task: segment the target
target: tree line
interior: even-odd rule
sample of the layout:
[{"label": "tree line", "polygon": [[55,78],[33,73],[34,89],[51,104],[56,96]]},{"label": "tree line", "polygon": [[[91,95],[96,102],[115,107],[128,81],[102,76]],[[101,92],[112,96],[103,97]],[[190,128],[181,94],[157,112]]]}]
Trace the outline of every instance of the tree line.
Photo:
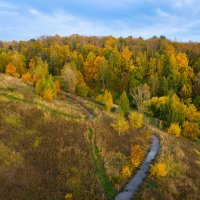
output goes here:
[{"label": "tree line", "polygon": [[200,105],[200,44],[191,42],[185,43],[167,40],[164,36],[151,38],[146,40],[142,38],[134,38],[130,36],[125,38],[120,37],[116,38],[111,36],[103,37],[74,35],[66,37],[57,36],[45,36],[27,41],[22,41],[0,42],[0,72],[19,77],[28,82],[32,82],[35,86],[37,93],[47,99],[53,99],[61,87],[64,90],[84,97],[88,96],[97,99],[106,105],[107,111],[112,108],[113,101],[119,104],[125,116],[128,116],[130,108],[137,108],[140,112],[159,119],[163,121],[163,127],[169,127],[169,132],[177,136],[180,129],[185,136],[193,139],[199,137],[200,117],[199,113]]}]

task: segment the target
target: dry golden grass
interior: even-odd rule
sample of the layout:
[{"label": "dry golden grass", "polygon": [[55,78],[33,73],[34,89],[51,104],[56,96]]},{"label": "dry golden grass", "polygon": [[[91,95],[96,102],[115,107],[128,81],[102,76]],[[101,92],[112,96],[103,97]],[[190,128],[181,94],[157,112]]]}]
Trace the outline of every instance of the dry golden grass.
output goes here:
[{"label": "dry golden grass", "polygon": [[159,136],[161,140],[161,147],[160,152],[157,158],[156,162],[166,162],[167,166],[167,177],[150,177],[146,179],[144,184],[140,189],[135,199],[147,200],[151,199],[154,200],[178,200],[182,199],[189,200],[200,200],[200,189],[199,191],[200,185],[200,165],[198,164],[200,161],[200,156],[195,153],[194,149],[199,150],[200,146],[199,146],[188,140],[182,137],[177,138],[166,133],[160,133]]},{"label": "dry golden grass", "polygon": [[[66,194],[72,194],[72,200],[78,200],[84,199],[93,200],[101,200],[106,199],[97,176],[97,171],[94,163],[91,157],[91,150],[88,144],[88,123],[85,122],[85,111],[81,109],[79,103],[60,93],[54,101],[47,101],[36,95],[33,87],[16,78],[6,76],[0,74],[0,93],[7,93],[23,102],[10,99],[5,96],[0,96],[0,199],[5,200],[29,200],[31,195],[31,200],[49,199],[50,200],[60,200],[65,198]],[[199,176],[200,172],[200,147],[185,138],[177,138],[168,134],[160,133],[161,145],[160,153],[157,157],[156,162],[166,162],[167,166],[167,177],[149,177],[141,187],[135,199],[150,200],[170,200],[177,199],[198,200],[200,196],[200,180]],[[122,189],[129,179],[130,175],[124,176],[123,169],[128,166],[131,170],[130,161],[131,145],[139,145],[147,153],[151,142],[149,130],[144,128],[137,130],[130,127],[126,134],[121,136],[116,133],[111,126],[115,116],[104,111],[100,111],[98,106],[86,99],[77,97],[78,101],[85,105],[94,113],[96,117],[91,123],[95,132],[97,146],[107,175],[116,190]],[[66,118],[54,111],[55,110],[70,115],[84,117],[81,119],[76,119]],[[34,105],[24,103],[23,100],[38,102]],[[50,113],[47,109],[43,109],[40,104],[52,109]]]},{"label": "dry golden grass", "polygon": [[5,91],[8,95],[9,94],[18,98],[29,100],[40,103],[47,106],[51,108],[67,114],[80,116],[84,117],[84,112],[78,107],[77,103],[72,100],[68,98],[67,99],[65,95],[59,94],[58,96],[55,100],[49,101],[45,100],[41,97],[39,96],[35,93],[35,89],[32,85],[25,83],[20,79],[9,76],[3,75],[5,74],[0,74],[0,93],[4,93]]},{"label": "dry golden grass", "polygon": [[97,176],[95,167],[92,160],[86,137],[88,130],[83,121],[67,119],[61,116],[53,114],[30,105],[13,101],[8,102],[0,100],[0,173],[0,199],[5,200],[14,200],[12,199],[23,200],[29,199],[36,200],[45,199],[53,200],[51,199],[59,200],[64,199],[66,193],[73,194],[73,199],[94,199],[98,200],[104,198]]},{"label": "dry golden grass", "polygon": [[147,152],[151,141],[147,139],[145,134],[146,130],[145,128],[137,130],[130,127],[128,131],[125,135],[119,135],[111,126],[114,119],[114,116],[105,112],[98,112],[98,116],[94,119],[93,124],[94,129],[96,132],[97,145],[99,147],[105,168],[110,180],[117,191],[123,188],[126,182],[128,181],[129,177],[124,177],[121,172],[125,166],[130,165],[130,169],[133,169],[133,173],[136,168],[132,168],[130,161],[131,149],[132,145],[136,145],[139,144],[146,154]]},{"label": "dry golden grass", "polygon": [[72,100],[65,97],[65,95],[59,95],[58,98],[52,101],[46,101],[36,95],[32,86],[24,83],[19,79],[2,75],[0,75],[0,93],[7,94],[0,96],[0,189],[0,199],[5,200],[24,200],[29,199],[33,200],[48,199],[60,200],[65,198],[66,194],[72,194],[72,199],[89,199],[94,200],[105,199],[103,192],[98,179],[95,166],[94,166],[87,138],[88,132],[88,127],[83,118],[71,118],[71,116],[80,116],[84,117],[84,111],[82,111],[77,103]]}]

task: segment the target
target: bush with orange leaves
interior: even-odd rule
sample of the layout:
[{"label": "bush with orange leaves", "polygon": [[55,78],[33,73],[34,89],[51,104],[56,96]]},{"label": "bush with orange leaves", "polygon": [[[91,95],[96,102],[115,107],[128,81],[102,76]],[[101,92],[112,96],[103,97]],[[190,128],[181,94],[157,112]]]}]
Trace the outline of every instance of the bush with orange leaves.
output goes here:
[{"label": "bush with orange leaves", "polygon": [[16,70],[16,67],[11,63],[9,63],[6,67],[6,71],[5,71],[7,75],[12,75],[10,76],[18,77],[19,76]]},{"label": "bush with orange leaves", "polygon": [[138,167],[144,158],[144,152],[141,148],[139,144],[137,145],[133,145],[131,148],[131,154],[130,159],[131,163],[134,167]]},{"label": "bush with orange leaves", "polygon": [[121,172],[121,174],[124,179],[132,177],[131,176],[131,171],[129,167],[130,166],[127,166],[123,167],[123,168]]},{"label": "bush with orange leaves", "polygon": [[53,100],[54,97],[52,89],[47,89],[43,91],[43,95],[42,95],[44,99],[51,100]]},{"label": "bush with orange leaves", "polygon": [[25,82],[27,82],[31,81],[31,75],[28,71],[27,73],[22,75],[22,80]]},{"label": "bush with orange leaves", "polygon": [[150,175],[153,176],[159,177],[163,177],[167,176],[167,167],[165,162],[159,162],[155,164],[150,166]]}]

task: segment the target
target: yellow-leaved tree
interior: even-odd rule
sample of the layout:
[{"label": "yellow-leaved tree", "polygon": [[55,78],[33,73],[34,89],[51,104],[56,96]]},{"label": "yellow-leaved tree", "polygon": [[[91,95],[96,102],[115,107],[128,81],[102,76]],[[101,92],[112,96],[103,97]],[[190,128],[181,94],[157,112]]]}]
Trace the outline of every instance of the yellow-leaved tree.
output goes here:
[{"label": "yellow-leaved tree", "polygon": [[167,167],[165,162],[159,162],[155,164],[150,166],[150,175],[153,176],[159,177],[163,177],[167,176]]},{"label": "yellow-leaved tree", "polygon": [[200,134],[200,130],[197,123],[185,121],[183,125],[183,134],[184,136],[193,140],[197,138]]},{"label": "yellow-leaved tree", "polygon": [[137,128],[137,129],[142,127],[143,125],[143,115],[141,113],[137,112],[132,112],[129,116],[130,123],[133,128]]},{"label": "yellow-leaved tree", "polygon": [[104,94],[100,95],[97,97],[97,101],[98,101],[102,102],[105,106],[107,111],[110,111],[112,109],[113,105],[113,100],[111,92],[109,90],[105,90]]},{"label": "yellow-leaved tree", "polygon": [[181,129],[178,124],[172,123],[168,129],[168,133],[172,135],[175,135],[176,137],[180,137],[181,131]]},{"label": "yellow-leaved tree", "polygon": [[126,131],[127,133],[128,127],[129,129],[127,121],[125,120],[123,112],[120,110],[119,110],[116,115],[115,118],[115,120],[111,125],[114,129],[115,130],[117,131],[119,135],[123,135]]}]

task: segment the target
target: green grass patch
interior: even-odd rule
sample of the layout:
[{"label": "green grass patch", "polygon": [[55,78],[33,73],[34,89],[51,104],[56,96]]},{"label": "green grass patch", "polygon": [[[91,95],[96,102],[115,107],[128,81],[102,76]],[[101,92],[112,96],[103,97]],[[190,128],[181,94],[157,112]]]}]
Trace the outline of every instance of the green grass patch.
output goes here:
[{"label": "green grass patch", "polygon": [[146,184],[147,188],[152,189],[153,190],[158,188],[156,187],[158,187],[156,182],[153,180],[148,180]]},{"label": "green grass patch", "polygon": [[12,92],[16,90],[16,88],[15,87],[7,86],[1,85],[3,86],[0,86],[1,91],[2,90],[6,90]]},{"label": "green grass patch", "polygon": [[11,114],[10,115],[6,115],[4,118],[4,122],[8,125],[10,125],[14,127],[20,127],[21,125],[21,119],[19,115],[15,115]]},{"label": "green grass patch", "polygon": [[23,99],[14,95],[9,94],[5,93],[0,93],[0,97],[1,96],[8,98],[10,100],[14,100],[16,101],[25,103],[30,105],[37,106],[40,108],[41,108],[50,112],[56,114],[69,118],[79,120],[77,119],[82,119],[82,117],[81,116],[77,116],[64,113],[58,110],[52,108],[48,106],[44,105],[41,103],[35,101]]},{"label": "green grass patch", "polygon": [[[97,170],[99,180],[106,196],[108,200],[109,199],[113,199],[116,194],[116,192],[111,183],[108,177],[105,172],[105,170],[103,164],[101,160],[101,157],[99,149],[96,144],[96,136],[92,128],[93,127],[89,127],[89,138],[91,143],[92,153],[92,157]],[[94,136],[94,140],[92,142],[92,140]]]}]

